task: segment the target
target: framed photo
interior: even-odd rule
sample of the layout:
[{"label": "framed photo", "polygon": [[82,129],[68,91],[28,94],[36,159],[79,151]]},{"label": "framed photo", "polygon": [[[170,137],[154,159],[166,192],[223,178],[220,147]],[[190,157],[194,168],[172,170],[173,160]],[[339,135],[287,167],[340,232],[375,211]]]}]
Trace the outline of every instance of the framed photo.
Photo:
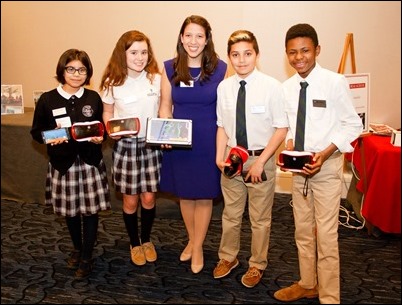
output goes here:
[{"label": "framed photo", "polygon": [[37,103],[40,97],[45,91],[43,90],[34,90],[33,93],[34,108],[36,108]]},{"label": "framed photo", "polygon": [[13,114],[24,113],[23,94],[22,89],[22,85],[1,85],[1,114]]}]

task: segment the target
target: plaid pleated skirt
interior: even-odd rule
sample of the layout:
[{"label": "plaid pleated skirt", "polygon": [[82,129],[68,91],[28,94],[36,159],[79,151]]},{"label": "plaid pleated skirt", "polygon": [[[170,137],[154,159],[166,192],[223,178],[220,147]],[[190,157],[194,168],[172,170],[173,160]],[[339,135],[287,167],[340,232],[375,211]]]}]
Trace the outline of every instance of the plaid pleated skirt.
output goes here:
[{"label": "plaid pleated skirt", "polygon": [[115,190],[123,194],[135,195],[145,192],[157,192],[159,189],[160,173],[162,154],[161,150],[156,147],[148,147],[143,139],[129,138],[127,139],[122,139],[115,142],[112,156],[113,160],[112,173]]},{"label": "plaid pleated skirt", "polygon": [[110,190],[107,178],[106,166],[102,159],[98,167],[86,164],[78,156],[76,161],[68,170],[66,174],[62,175],[49,163],[46,182],[45,199],[45,204],[52,204],[55,213],[59,215],[72,217],[79,214],[86,215],[95,214],[102,210],[109,210],[111,206]]}]

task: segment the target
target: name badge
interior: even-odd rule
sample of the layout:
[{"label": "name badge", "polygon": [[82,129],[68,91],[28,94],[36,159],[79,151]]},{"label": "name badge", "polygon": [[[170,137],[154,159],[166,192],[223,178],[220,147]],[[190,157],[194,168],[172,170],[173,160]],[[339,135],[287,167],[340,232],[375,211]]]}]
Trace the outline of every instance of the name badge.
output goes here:
[{"label": "name badge", "polygon": [[194,81],[190,80],[189,83],[189,85],[187,85],[183,82],[181,80],[180,84],[180,87],[194,87]]},{"label": "name badge", "polygon": [[56,109],[54,109],[52,110],[53,116],[58,116],[66,114],[66,108],[64,107]]},{"label": "name badge", "polygon": [[252,106],[251,109],[251,113],[256,114],[261,113],[265,113],[265,106]]},{"label": "name badge", "polygon": [[133,103],[138,101],[138,100],[137,96],[136,96],[132,95],[134,96],[124,97],[123,100],[123,104],[128,104]]},{"label": "name badge", "polygon": [[60,125],[60,127],[70,127],[72,126],[70,117],[68,116],[66,117],[59,118],[55,120],[57,125]]},{"label": "name badge", "polygon": [[313,107],[315,107],[326,108],[326,100],[313,100]]}]

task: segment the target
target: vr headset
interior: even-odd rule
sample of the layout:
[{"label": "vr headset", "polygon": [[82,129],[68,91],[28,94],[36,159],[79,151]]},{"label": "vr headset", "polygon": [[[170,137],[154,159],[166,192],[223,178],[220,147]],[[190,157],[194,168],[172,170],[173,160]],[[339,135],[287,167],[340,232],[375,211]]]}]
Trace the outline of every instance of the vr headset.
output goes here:
[{"label": "vr headset", "polygon": [[128,118],[113,118],[108,121],[107,120],[106,127],[107,131],[110,136],[133,136],[138,134],[140,130],[140,122],[139,118],[135,117],[130,117]]},{"label": "vr headset", "polygon": [[231,178],[232,178],[242,173],[243,165],[248,159],[249,155],[247,150],[244,148],[240,146],[236,146],[231,149],[229,153],[228,157],[225,162],[230,164],[229,166],[225,166],[223,172],[226,177]]},{"label": "vr headset", "polygon": [[279,155],[279,162],[284,164],[281,167],[282,170],[294,172],[301,172],[305,164],[314,164],[313,160],[314,154],[310,152],[298,151],[293,151],[283,150]]},{"label": "vr headset", "polygon": [[79,141],[88,141],[93,137],[102,137],[104,134],[104,126],[101,122],[97,121],[93,121],[89,122],[82,122],[74,123],[71,128],[71,135],[74,140]]}]

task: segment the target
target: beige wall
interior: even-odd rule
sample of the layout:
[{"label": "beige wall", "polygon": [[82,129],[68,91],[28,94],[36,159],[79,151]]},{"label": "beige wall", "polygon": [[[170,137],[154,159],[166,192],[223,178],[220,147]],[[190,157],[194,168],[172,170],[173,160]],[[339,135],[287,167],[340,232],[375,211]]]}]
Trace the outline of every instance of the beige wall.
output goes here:
[{"label": "beige wall", "polygon": [[[259,67],[262,71],[283,81],[293,73],[287,62],[284,52],[284,37],[287,30],[292,24],[303,22],[312,24],[317,30],[322,50],[318,60],[322,66],[337,71],[343,50],[346,34],[353,33],[357,68],[358,73],[370,73],[371,93],[370,122],[379,122],[388,124],[396,128],[401,127],[401,3],[397,1],[380,2],[376,1],[357,2],[351,1],[342,2],[334,1],[323,2],[301,1],[284,2],[280,1],[261,2],[247,1],[230,2],[212,1],[166,1],[118,1],[102,2],[98,1],[62,2],[23,1],[17,2],[1,1],[1,84],[23,84],[25,107],[33,107],[32,90],[48,90],[58,86],[54,78],[56,65],[60,55],[67,49],[74,48],[83,49],[89,53],[95,69],[91,87],[97,91],[101,75],[118,38],[125,32],[132,29],[138,29],[150,37],[161,68],[163,61],[174,56],[176,40],[181,23],[186,16],[196,13],[207,18],[213,29],[214,41],[220,57],[226,61],[226,40],[233,31],[241,28],[250,30],[255,33],[259,42],[261,55]],[[344,73],[351,73],[350,56]]]}]

